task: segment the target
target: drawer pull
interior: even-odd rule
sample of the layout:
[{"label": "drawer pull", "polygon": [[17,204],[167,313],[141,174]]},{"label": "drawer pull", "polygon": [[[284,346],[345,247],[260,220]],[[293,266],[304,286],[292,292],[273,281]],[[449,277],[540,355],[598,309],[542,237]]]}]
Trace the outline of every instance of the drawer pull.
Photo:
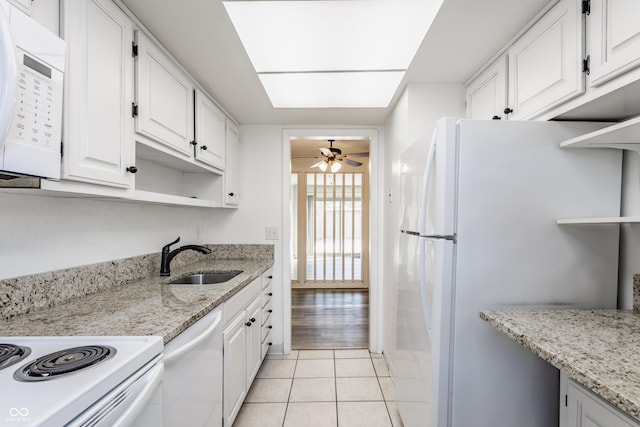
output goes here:
[{"label": "drawer pull", "polygon": [[270,275],[269,274],[268,279],[272,279],[273,277],[274,276]]},{"label": "drawer pull", "polygon": [[269,324],[268,329],[272,329],[272,325],[270,325]]},{"label": "drawer pull", "polygon": [[252,317],[250,320],[251,323],[253,323],[257,320],[256,319]]},{"label": "drawer pull", "polygon": [[253,324],[250,322],[246,322],[245,325],[249,327]]},{"label": "drawer pull", "polygon": [[272,313],[273,311],[274,310],[270,309],[269,308],[268,313]]},{"label": "drawer pull", "polygon": [[271,292],[267,294],[269,295],[267,296],[271,296],[274,294]]}]

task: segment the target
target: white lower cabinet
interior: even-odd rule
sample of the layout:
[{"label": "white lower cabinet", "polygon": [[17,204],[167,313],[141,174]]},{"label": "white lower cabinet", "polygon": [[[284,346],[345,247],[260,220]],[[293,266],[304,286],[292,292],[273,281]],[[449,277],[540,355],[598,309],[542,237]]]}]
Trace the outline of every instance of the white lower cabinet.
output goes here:
[{"label": "white lower cabinet", "polygon": [[224,308],[225,327],[223,333],[223,417],[225,426],[231,426],[240,410],[249,389],[261,365],[263,358],[261,343],[261,308],[262,295],[261,279],[256,279],[226,302]]},{"label": "white lower cabinet", "polygon": [[559,427],[640,427],[640,423],[630,417],[578,383],[568,377],[564,372],[561,372],[560,411]]},{"label": "white lower cabinet", "polygon": [[273,314],[272,302],[273,290],[271,282],[272,282],[272,270],[268,269],[262,276],[262,286],[261,309],[261,355],[264,359],[272,343],[271,338],[273,320],[272,312]]}]

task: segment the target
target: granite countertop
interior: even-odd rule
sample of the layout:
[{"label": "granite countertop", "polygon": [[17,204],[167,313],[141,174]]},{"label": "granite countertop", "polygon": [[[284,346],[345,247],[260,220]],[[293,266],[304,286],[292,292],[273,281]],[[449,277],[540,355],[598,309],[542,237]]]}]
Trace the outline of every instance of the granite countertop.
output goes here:
[{"label": "granite countertop", "polygon": [[640,312],[627,310],[527,309],[525,310],[485,310],[480,312],[480,317],[505,334],[518,342],[584,386],[636,419],[640,421]]},{"label": "granite countertop", "polygon": [[[273,264],[272,260],[263,259],[249,260],[218,260],[202,261],[178,268],[172,268],[171,277],[163,278],[157,276],[138,280],[65,302],[55,306],[14,317],[8,320],[0,322],[0,336],[60,336],[83,335],[90,336],[113,335],[133,336],[150,335],[162,336],[165,344],[252,281],[257,278]],[[169,281],[187,274],[213,270],[220,271],[240,270],[243,272],[226,283],[210,285],[167,285]]]}]

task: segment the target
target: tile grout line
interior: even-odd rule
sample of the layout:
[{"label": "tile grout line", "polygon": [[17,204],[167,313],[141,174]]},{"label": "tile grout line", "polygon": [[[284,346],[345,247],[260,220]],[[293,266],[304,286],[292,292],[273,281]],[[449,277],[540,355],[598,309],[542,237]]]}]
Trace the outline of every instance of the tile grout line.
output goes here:
[{"label": "tile grout line", "polygon": [[294,370],[292,375],[291,384],[289,391],[285,408],[285,411],[282,423],[282,427],[284,427],[285,423],[286,423],[286,419],[289,408],[289,404],[290,402],[293,385],[293,383],[295,379],[295,375],[299,358],[300,353],[298,351],[297,357],[296,355]]},{"label": "tile grout line", "polygon": [[336,426],[338,427],[339,425],[339,415],[338,406],[339,408],[338,402],[339,404],[338,397],[337,376],[336,358],[335,349],[332,350],[333,355],[334,375],[334,386],[336,401],[335,405],[336,421]]}]

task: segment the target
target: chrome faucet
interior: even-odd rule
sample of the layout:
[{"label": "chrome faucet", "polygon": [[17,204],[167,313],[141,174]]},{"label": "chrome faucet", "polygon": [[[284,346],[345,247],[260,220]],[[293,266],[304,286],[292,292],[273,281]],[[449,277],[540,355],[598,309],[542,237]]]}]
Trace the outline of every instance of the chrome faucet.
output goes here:
[{"label": "chrome faucet", "polygon": [[196,245],[186,245],[176,249],[170,251],[170,246],[179,242],[180,238],[179,236],[176,240],[166,245],[162,248],[161,259],[160,276],[170,276],[170,264],[173,258],[178,254],[183,251],[188,250],[194,250],[199,252],[203,254],[207,254],[212,253],[210,249],[204,246]]}]

